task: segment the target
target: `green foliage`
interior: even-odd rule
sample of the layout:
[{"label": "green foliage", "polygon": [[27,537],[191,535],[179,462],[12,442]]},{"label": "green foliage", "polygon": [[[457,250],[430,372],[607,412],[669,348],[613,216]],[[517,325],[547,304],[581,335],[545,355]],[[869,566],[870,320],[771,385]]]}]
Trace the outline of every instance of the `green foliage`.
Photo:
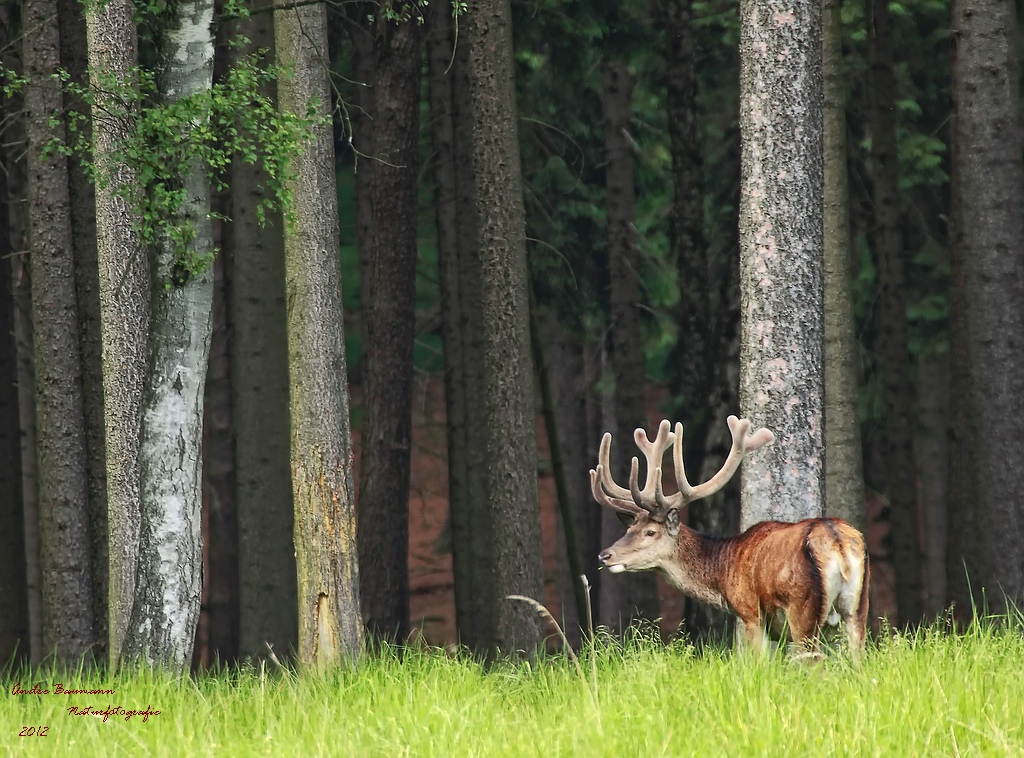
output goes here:
[{"label": "green foliage", "polygon": [[[84,109],[51,114],[50,127],[66,123],[67,140],[55,138],[43,147],[44,156],[78,157],[99,189],[110,189],[135,208],[135,230],[147,250],[161,245],[170,247],[174,260],[170,280],[162,283],[167,287],[178,285],[210,268],[215,251],[197,248],[193,212],[184,179],[197,164],[215,190],[225,189],[224,171],[234,159],[261,165],[267,175],[266,196],[254,212],[262,225],[268,210],[283,209],[290,223],[289,163],[298,148],[307,141],[311,129],[321,121],[317,102],[309,102],[305,113],[281,113],[270,98],[260,93],[265,84],[290,74],[281,67],[264,65],[265,49],[241,59],[222,79],[210,88],[179,99],[162,98],[154,71],[140,66],[132,68],[122,82],[114,72],[94,72],[92,86],[75,83],[65,69],[53,74],[53,80],[70,98],[79,100],[92,110],[91,118],[109,120],[125,139],[105,153],[94,145]],[[4,92],[12,93],[32,84],[10,71],[4,71]],[[116,167],[124,164],[137,178],[141,192],[132,183],[124,183]],[[152,3],[142,9],[143,15],[165,13],[166,4]],[[236,38],[232,44],[247,44],[245,38]]]},{"label": "green foliage", "polygon": [[[1024,749],[1024,692],[1018,682],[1024,664],[1024,645],[1018,625],[1003,629],[975,627],[960,636],[933,628],[914,635],[892,634],[870,649],[864,666],[854,670],[840,654],[811,667],[775,658],[763,661],[711,650],[701,654],[679,641],[666,648],[642,637],[621,644],[601,635],[596,649],[581,654],[582,673],[564,654],[551,654],[531,663],[485,666],[465,656],[436,649],[387,649],[355,667],[302,676],[253,668],[181,678],[150,672],[48,674],[17,671],[4,678],[8,692],[18,680],[24,689],[62,682],[66,689],[111,689],[114,696],[10,695],[0,700],[0,753],[21,751],[31,738],[18,738],[22,725],[48,725],[47,755],[150,755],[555,756],[600,755],[629,756],[746,755],[816,755],[1020,755]],[[161,711],[147,720],[68,715],[67,706],[105,708],[109,705]]]}]

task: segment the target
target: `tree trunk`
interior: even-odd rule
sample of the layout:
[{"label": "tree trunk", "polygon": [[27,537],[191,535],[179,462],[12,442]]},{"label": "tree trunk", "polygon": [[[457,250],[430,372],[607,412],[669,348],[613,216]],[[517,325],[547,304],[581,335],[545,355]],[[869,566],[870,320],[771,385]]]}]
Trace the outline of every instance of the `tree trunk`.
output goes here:
[{"label": "tree trunk", "polygon": [[[214,275],[212,269],[183,272],[173,241],[165,237],[158,240],[152,262],[153,279],[147,375],[144,397],[140,456],[141,492],[140,555],[134,604],[122,654],[125,660],[139,659],[180,673],[190,664],[199,615],[202,574],[202,465],[203,401],[210,346]],[[204,0],[180,9],[168,29],[156,82],[164,102],[174,102],[211,88],[214,50],[210,27],[213,16],[213,0]],[[186,175],[179,177],[187,189],[188,199],[178,213],[191,224],[195,236],[189,243],[189,252],[197,258],[213,250],[209,186],[203,164],[194,157]]]},{"label": "tree trunk", "polygon": [[824,365],[825,461],[825,515],[841,518],[863,531],[867,526],[858,404],[859,353],[855,333],[852,296],[853,259],[851,245],[849,211],[850,196],[847,162],[845,86],[843,70],[840,0],[825,0],[823,6],[824,132]]},{"label": "tree trunk", "polygon": [[[376,125],[373,114],[375,113],[376,73],[375,35],[376,21],[372,24],[365,23],[366,16],[372,13],[368,5],[356,4],[346,23],[352,44],[352,56],[353,78],[358,84],[355,107],[351,109],[352,147],[354,154],[354,175],[356,206],[356,236],[359,261],[359,286],[360,314],[364,348],[368,346],[364,337],[369,329],[367,311],[372,298],[371,292],[373,256],[371,250],[373,233],[376,225],[372,197],[372,177],[377,164],[374,149]],[[361,367],[354,367],[358,376],[362,375]],[[364,350],[361,360],[366,357]]]},{"label": "tree trunk", "polygon": [[25,33],[25,69],[30,82],[26,92],[30,247],[29,266],[32,285],[32,312],[35,379],[40,545],[41,549],[44,649],[61,665],[77,665],[90,656],[95,641],[92,550],[86,476],[86,447],[82,392],[82,367],[79,340],[67,160],[61,156],[45,157],[44,152],[51,140],[66,141],[63,124],[51,125],[52,114],[63,112],[63,94],[50,83],[60,66],[60,41],[56,3],[51,0],[29,0],[23,5]]},{"label": "tree trunk", "polygon": [[[697,117],[697,85],[692,0],[665,0],[667,101],[674,191],[671,221],[672,242],[677,259],[680,299],[678,323],[677,358],[678,373],[676,394],[685,431],[685,464],[688,471],[703,472],[706,457],[721,458],[710,447],[711,438],[721,437],[714,424],[720,423],[719,407],[712,399],[718,394],[714,381],[717,367],[714,358],[723,346],[713,342],[709,292],[709,254],[704,232],[704,203],[702,162]],[[684,615],[687,634],[694,640],[725,637],[727,615],[698,601],[687,599]],[[688,525],[701,532],[719,534],[727,532],[729,520],[724,496],[692,503],[687,509]],[[725,416],[736,411],[726,405]]]},{"label": "tree trunk", "polygon": [[[82,367],[82,385],[86,448],[86,474],[93,567],[93,612],[96,631],[94,657],[105,660],[107,652],[108,600],[108,552],[106,500],[106,458],[105,454],[101,331],[96,231],[96,203],[93,185],[82,162],[76,158],[67,161],[71,218],[73,234],[76,294]],[[88,84],[88,56],[84,8],[77,0],[57,0],[62,65],[68,70],[72,81],[84,86]],[[65,108],[84,116],[79,128],[88,142],[93,132],[87,104],[72,96],[65,96]]]},{"label": "tree trunk", "polygon": [[887,493],[891,516],[891,538],[896,579],[896,595],[899,618],[903,624],[917,624],[922,617],[921,567],[917,515],[916,470],[913,447],[915,432],[913,391],[907,333],[901,209],[899,158],[895,116],[897,93],[892,61],[889,12],[886,0],[874,0],[869,4],[870,124],[872,142],[871,159],[876,228],[874,237],[876,258],[880,282],[877,347],[882,370],[886,420]]},{"label": "tree trunk", "polygon": [[[590,447],[587,443],[586,412],[586,384],[581,343],[566,331],[553,313],[536,313],[531,312],[531,342],[542,398],[543,412],[557,499],[557,519],[559,563],[557,577],[561,610],[561,626],[573,648],[577,650],[589,633],[591,622],[587,615],[589,600],[580,576],[596,577],[598,566],[600,512],[593,501],[589,486]],[[549,335],[550,344],[545,345],[543,335]]]},{"label": "tree trunk", "polygon": [[[266,173],[238,157],[231,164],[231,222],[225,225],[225,251],[228,255],[230,323],[229,343],[235,448],[239,591],[239,656],[260,659],[268,654],[267,644],[282,658],[296,649],[298,624],[292,489],[289,459],[290,451],[288,365],[280,358],[287,354],[283,221],[280,211],[267,210],[263,228],[257,221],[256,210],[266,197]],[[274,64],[274,15],[266,12],[239,22],[238,32],[250,38],[252,44],[238,54],[267,48],[267,65]],[[270,82],[263,94],[276,98],[276,86]]]},{"label": "tree trunk", "polygon": [[[360,613],[347,380],[342,304],[336,184],[330,124],[320,124],[294,159],[294,177],[289,183],[296,222],[285,227],[286,288],[291,420],[291,468],[294,502],[299,624],[298,660],[303,666],[321,666],[360,654],[362,633]],[[327,117],[330,100],[327,75],[321,63],[327,57],[326,6],[316,5],[275,11],[275,34],[278,63],[294,67],[294,76],[279,81],[279,100],[281,111],[303,113],[314,98],[319,99],[319,113]]]},{"label": "tree trunk", "polygon": [[[637,427],[647,427],[644,402],[645,372],[644,340],[640,316],[641,295],[638,251],[635,244],[635,190],[631,132],[633,77],[623,62],[609,61],[604,64],[602,75],[603,105],[603,125],[606,165],[606,205],[611,308],[610,355],[615,384],[614,397],[615,429],[612,454],[615,478],[620,482],[628,480],[629,462],[636,453],[632,434]],[[619,603],[617,607],[603,583],[602,622],[620,629],[632,618],[655,619],[659,613],[654,575],[649,574],[616,577]],[[621,534],[621,524],[613,514],[605,514],[603,536],[617,539]]]},{"label": "tree trunk", "polygon": [[[709,258],[704,232],[702,165],[697,119],[695,56],[691,0],[665,0],[667,105],[672,168],[673,196],[670,221],[672,248],[676,257],[679,282],[676,395],[680,410],[678,417],[684,422],[686,445],[686,465],[690,471],[700,471],[710,420],[708,404],[712,389],[711,337],[709,303]],[[702,521],[705,504],[697,502],[689,508],[690,521]]]},{"label": "tree trunk", "polygon": [[418,222],[417,191],[421,50],[419,26],[413,22],[391,22],[381,10],[375,20],[376,75],[373,120],[375,164],[369,181],[374,218],[388,222],[375,224],[371,231],[369,299],[362,300],[366,331],[363,394],[365,413],[359,495],[359,542],[361,607],[368,630],[377,638],[404,640],[409,633],[408,515],[411,444],[411,420]]},{"label": "tree trunk", "polygon": [[1016,9],[1012,3],[955,1],[953,5],[953,158],[952,189],[954,234],[951,295],[952,415],[948,568],[950,597],[961,615],[970,616],[972,600],[998,614],[1011,603],[1024,608],[1024,507],[1019,493],[1024,489],[1024,439],[1016,428],[1020,401],[1024,394],[1024,340],[1024,310],[1024,218],[1019,211],[1024,204],[1024,172],[1021,159]]},{"label": "tree trunk", "polygon": [[918,404],[915,449],[917,468],[920,478],[919,501],[924,541],[925,610],[929,618],[938,618],[946,608],[946,551],[948,527],[949,444],[948,434],[950,401],[949,385],[950,365],[948,353],[932,353],[918,358],[917,369]]},{"label": "tree trunk", "polygon": [[[559,323],[554,313],[543,313],[541,317],[541,330],[550,340],[546,349],[551,384],[553,412],[557,426],[572,524],[582,569],[592,588],[598,585],[598,554],[601,550],[601,507],[595,502],[590,490],[590,470],[597,459],[597,446],[592,444],[592,437],[587,421],[592,398],[593,378],[586,361],[582,341]],[[559,550],[558,585],[565,633],[574,647],[578,647],[583,639],[582,632],[588,630],[588,621],[578,611],[580,580],[579,574],[571,570],[563,522],[564,516],[559,512],[559,545],[566,544],[566,550]]]},{"label": "tree trunk", "polygon": [[542,600],[543,582],[537,473],[532,363],[530,357],[525,228],[514,77],[510,0],[475,0],[469,4],[465,23],[469,46],[469,73],[473,135],[472,152],[480,242],[476,254],[482,274],[483,362],[483,405],[470,406],[470,422],[483,426],[485,458],[486,506],[493,521],[493,541],[489,551],[494,573],[492,620],[495,649],[505,654],[533,654],[541,641],[541,626],[535,610],[524,603],[509,601],[507,595],[518,594]]},{"label": "tree trunk", "polygon": [[[19,200],[10,193],[11,155],[0,146],[0,218],[5,228],[0,237],[0,491],[6,495],[0,501],[0,661],[12,663],[15,668],[29,662],[30,648],[24,524],[24,505],[22,495],[21,449],[18,386],[18,353],[15,338],[15,309],[13,267],[15,250],[12,241],[14,225],[8,209]],[[8,8],[0,5],[0,51],[10,45]],[[10,100],[0,91],[0,113],[16,113]]]},{"label": "tree trunk", "polygon": [[[733,244],[727,246],[733,253],[725,258],[718,301],[720,313],[712,336],[713,354],[717,357],[713,392],[708,401],[710,419],[717,419],[718,423],[709,426],[699,479],[706,482],[723,466],[733,443],[727,425],[721,422],[739,407],[740,296],[739,278],[738,240],[734,237]],[[692,511],[694,503],[690,506],[689,526],[714,534],[736,534],[740,520],[740,487],[738,480],[704,501],[700,511]],[[734,626],[732,614],[688,598],[684,610],[685,630],[696,643],[727,644]],[[738,169],[739,155],[730,155],[730,164]],[[738,184],[732,206],[738,208]],[[735,235],[738,225],[731,225]]]},{"label": "tree trunk", "polygon": [[478,243],[477,216],[471,150],[472,140],[468,68],[469,42],[463,34],[454,47],[454,28],[450,7],[443,3],[429,5],[428,57],[433,144],[436,152],[435,193],[438,233],[438,256],[444,353],[448,462],[449,516],[455,586],[456,625],[461,643],[480,655],[494,647],[489,608],[493,600],[492,563],[488,553],[492,528],[484,483],[484,428],[470,417],[470,409],[479,409],[483,403],[481,281],[478,258],[472,253]]},{"label": "tree trunk", "polygon": [[[238,658],[240,622],[239,605],[239,570],[236,477],[232,399],[230,347],[231,322],[229,316],[227,265],[224,256],[218,256],[213,265],[214,291],[209,365],[205,387],[203,429],[203,582],[201,627],[203,634],[197,635],[197,647],[201,639],[206,647],[197,653],[206,656],[205,660],[193,655],[193,667],[208,666],[216,661],[226,665],[234,663]],[[216,198],[217,210],[224,212],[227,199],[223,192]]]},{"label": "tree trunk", "polygon": [[124,0],[111,0],[103,4],[88,5],[86,15],[91,86],[98,92],[93,107],[93,142],[97,176],[104,188],[97,192],[96,209],[101,334],[103,343],[104,413],[106,460],[108,544],[115,547],[109,552],[109,658],[115,665],[120,659],[135,594],[138,559],[141,487],[139,454],[142,423],[142,400],[150,317],[149,260],[139,243],[134,208],[115,192],[127,185],[131,192],[138,192],[138,180],[131,166],[115,162],[111,156],[127,139],[130,115],[122,101],[108,92],[106,77],[113,76],[121,87],[135,88],[136,36],[133,4]]},{"label": "tree trunk", "polygon": [[743,466],[741,528],[769,519],[792,521],[824,514],[822,190],[823,186],[821,28],[820,6],[812,3],[793,6],[770,0],[740,0],[741,101],[740,120],[742,143],[740,220],[741,335],[740,404],[744,417],[775,432],[775,443],[747,457]]}]

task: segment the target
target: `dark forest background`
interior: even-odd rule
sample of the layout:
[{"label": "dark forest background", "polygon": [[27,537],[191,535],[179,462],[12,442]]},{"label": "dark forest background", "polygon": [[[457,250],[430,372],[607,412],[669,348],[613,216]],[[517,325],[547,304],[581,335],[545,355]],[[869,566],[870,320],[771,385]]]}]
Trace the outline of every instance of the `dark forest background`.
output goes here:
[{"label": "dark forest background", "polygon": [[[433,549],[453,553],[455,622],[460,642],[478,653],[527,645],[541,633],[531,611],[499,601],[510,590],[537,597],[554,582],[571,641],[581,640],[579,572],[587,573],[595,620],[614,629],[663,615],[653,577],[599,574],[596,554],[622,533],[618,519],[593,503],[589,479],[601,433],[612,431],[617,480],[625,482],[633,428],[653,430],[662,417],[684,422],[687,470],[708,479],[730,450],[725,416],[750,414],[740,398],[743,151],[741,65],[752,11],[782,12],[762,0],[539,0],[429,4],[397,2],[311,5],[321,44],[293,60],[297,82],[320,66],[334,138],[294,150],[335,168],[317,186],[322,221],[329,257],[340,263],[340,299],[332,295],[332,279],[285,248],[301,235],[266,201],[274,179],[235,149],[210,183],[212,258],[189,275],[212,286],[208,368],[196,423],[201,439],[202,625],[196,662],[303,654],[303,587],[312,573],[294,547],[304,515],[294,446],[321,414],[335,414],[340,508],[358,542],[358,608],[349,608],[371,639],[409,639],[409,461],[446,470],[450,515]],[[893,591],[887,622],[897,627],[1024,602],[1024,441],[1014,423],[1024,407],[1024,185],[1021,173],[1019,26],[1014,6],[987,0],[826,0],[797,31],[821,52],[807,70],[822,82],[819,121],[809,116],[805,130],[823,141],[823,178],[812,220],[820,217],[825,437],[820,510],[885,536],[871,546]],[[119,534],[104,489],[128,465],[111,454],[108,356],[123,350],[99,327],[105,275],[97,263],[97,195],[75,156],[44,149],[56,124],[75,132],[76,95],[51,103],[34,91],[59,92],[47,74],[62,67],[84,83],[100,41],[78,3],[5,0],[0,6],[0,47],[8,83],[23,74],[28,83],[3,91],[0,170],[0,659],[113,655],[107,634]],[[344,315],[343,387],[307,389],[312,405],[296,409],[300,322],[332,324],[294,303],[326,280],[325,309]],[[215,7],[213,81],[223,81],[245,50],[293,50],[281,26],[295,7],[255,5],[240,20],[228,6]],[[733,535],[742,521],[739,482],[688,510],[690,526]],[[554,476],[558,514],[558,569],[542,565],[537,476]],[[443,432],[431,450],[416,450],[411,421],[429,392],[444,397]],[[679,630],[696,640],[728,640],[726,617],[687,601]],[[161,17],[132,27],[142,62],[160,71]],[[47,405],[45,393],[57,376],[72,376],[77,405]],[[49,237],[63,202],[70,245]],[[252,85],[273,104],[286,78]],[[62,195],[38,172],[63,163]],[[303,235],[309,224],[300,198],[297,227]],[[141,288],[161,303],[160,284]],[[74,316],[51,326],[54,311]],[[228,44],[240,32],[249,46]]]}]

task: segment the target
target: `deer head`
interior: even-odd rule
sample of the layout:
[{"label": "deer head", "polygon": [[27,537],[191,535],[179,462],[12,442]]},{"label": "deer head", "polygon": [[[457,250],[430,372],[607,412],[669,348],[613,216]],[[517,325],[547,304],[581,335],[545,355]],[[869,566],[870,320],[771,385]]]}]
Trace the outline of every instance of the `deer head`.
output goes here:
[{"label": "deer head", "polygon": [[[674,433],[670,431],[670,422],[663,419],[653,442],[649,439],[644,429],[638,428],[634,434],[635,442],[647,460],[647,477],[643,488],[639,488],[639,464],[637,456],[632,459],[628,490],[615,483],[610,472],[610,432],[604,435],[601,442],[598,467],[590,471],[593,496],[600,503],[632,519],[632,523],[623,537],[599,555],[601,562],[613,573],[648,570],[664,566],[675,558],[680,524],[680,509],[692,502],[715,494],[731,479],[746,454],[772,442],[775,438],[770,430],[762,428],[752,433],[750,420],[729,416],[727,420],[732,436],[732,447],[723,467],[703,485],[691,486],[687,479],[683,462],[683,424],[676,424]],[[662,458],[670,443],[673,447],[674,471],[678,490],[675,494],[665,495],[662,488]]]}]

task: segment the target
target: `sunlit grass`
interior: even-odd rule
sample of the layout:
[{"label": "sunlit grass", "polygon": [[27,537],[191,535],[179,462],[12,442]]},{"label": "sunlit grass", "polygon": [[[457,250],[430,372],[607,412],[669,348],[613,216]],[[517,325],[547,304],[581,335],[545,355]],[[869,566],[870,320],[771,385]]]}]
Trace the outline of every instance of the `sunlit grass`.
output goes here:
[{"label": "sunlit grass", "polygon": [[[680,642],[668,647],[641,640],[623,645],[604,640],[576,666],[564,655],[550,655],[533,664],[485,666],[432,650],[391,651],[366,659],[360,667],[323,676],[304,676],[251,670],[176,681],[161,674],[55,676],[23,673],[5,681],[7,696],[0,698],[0,754],[23,751],[67,755],[620,756],[876,755],[881,756],[1024,755],[1024,640],[1017,624],[954,635],[928,630],[913,636],[890,636],[870,650],[865,665],[855,670],[841,653],[818,665],[803,665],[778,658],[763,661],[716,651],[701,655]],[[66,707],[111,705],[161,711],[147,720],[68,715]],[[114,697],[10,694],[16,681],[26,690],[38,681],[49,690],[58,680],[68,689],[115,689]],[[47,737],[18,737],[23,726],[49,726]],[[591,662],[597,663],[596,693],[591,678]]]}]

